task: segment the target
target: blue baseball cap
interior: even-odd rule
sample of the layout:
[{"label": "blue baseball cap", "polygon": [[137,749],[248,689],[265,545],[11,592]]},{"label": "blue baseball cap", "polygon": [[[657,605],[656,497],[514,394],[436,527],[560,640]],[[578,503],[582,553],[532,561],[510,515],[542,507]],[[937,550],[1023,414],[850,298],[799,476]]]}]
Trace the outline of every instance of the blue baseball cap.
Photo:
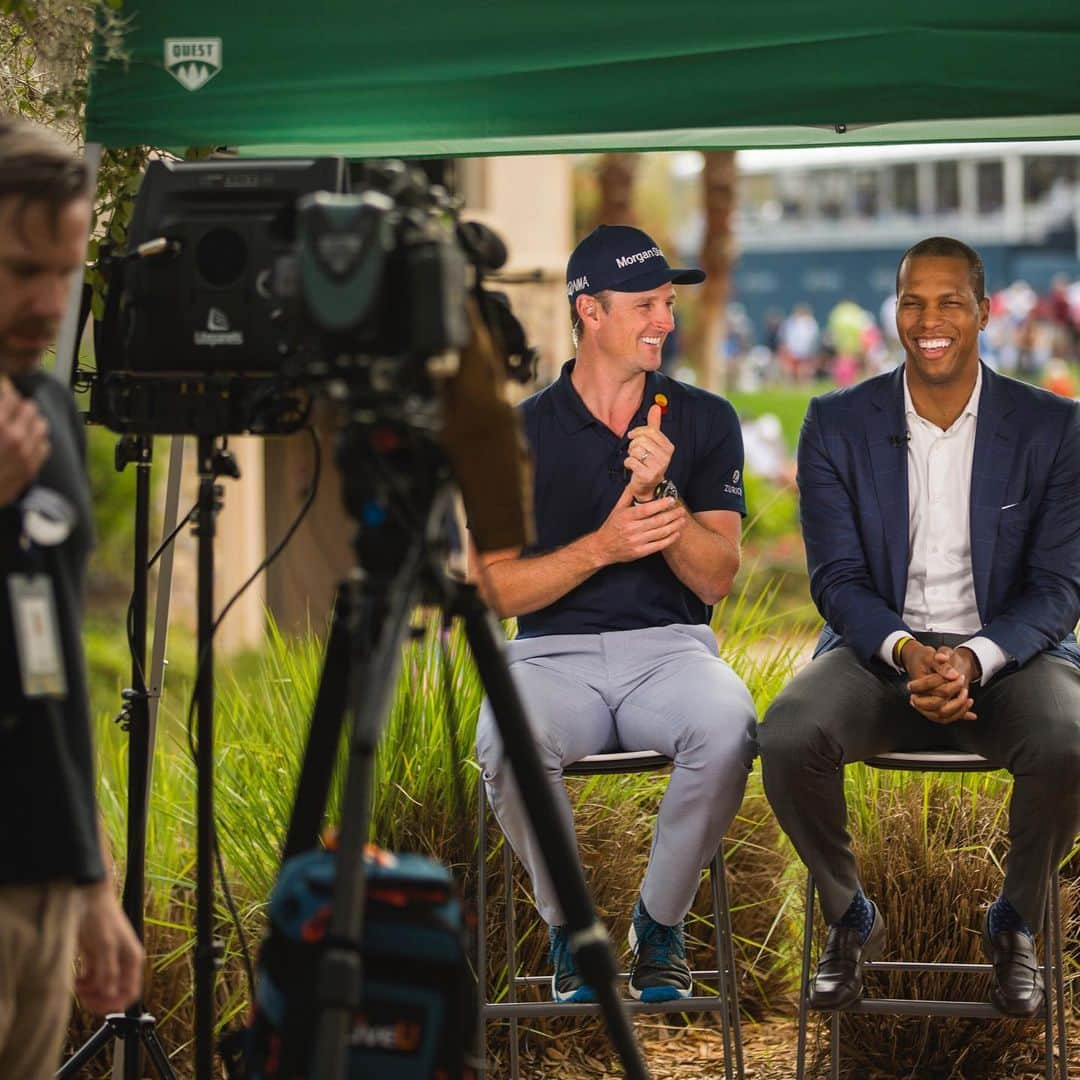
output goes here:
[{"label": "blue baseball cap", "polygon": [[670,267],[659,246],[643,230],[623,225],[600,225],[580,242],[569,258],[566,271],[567,293],[571,306],[579,294],[593,295],[606,290],[622,292],[645,292],[670,282],[674,284],[700,284],[706,277],[701,269]]}]

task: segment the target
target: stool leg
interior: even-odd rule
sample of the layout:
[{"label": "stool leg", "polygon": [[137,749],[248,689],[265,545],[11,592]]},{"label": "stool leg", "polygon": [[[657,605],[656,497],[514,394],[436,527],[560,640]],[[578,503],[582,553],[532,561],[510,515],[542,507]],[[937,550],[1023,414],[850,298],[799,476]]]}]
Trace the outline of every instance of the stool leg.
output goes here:
[{"label": "stool leg", "polygon": [[797,1040],[796,1080],[804,1080],[805,1072],[805,1057],[807,1026],[807,1009],[809,974],[812,944],[815,897],[815,886],[813,876],[808,871],[807,878],[805,909],[803,953],[799,989]]},{"label": "stool leg", "polygon": [[1045,1023],[1045,1080],[1054,1080],[1053,1048],[1054,1044],[1054,1014],[1052,984],[1053,976],[1051,958],[1053,951],[1053,897],[1052,879],[1048,881],[1047,897],[1044,912],[1043,937],[1043,967]]},{"label": "stool leg", "polygon": [[[507,990],[508,1000],[511,1004],[517,1001],[517,989],[516,932],[513,887],[513,859],[509,842],[504,835],[503,868],[506,941]],[[511,1072],[511,1080],[519,1080],[519,1071],[518,1022],[516,1016],[511,1016],[509,1026],[509,1045]]]},{"label": "stool leg", "polygon": [[715,857],[718,873],[715,878],[719,893],[725,938],[726,968],[728,982],[727,1009],[730,1013],[735,1045],[736,1074],[739,1080],[743,1080],[745,1073],[744,1052],[741,1034],[741,1020],[738,979],[731,919],[730,897],[726,876],[726,868],[723,851],[723,841]]},{"label": "stool leg", "polygon": [[721,905],[720,876],[723,872],[722,859],[718,852],[710,864],[710,885],[714,919],[715,961],[718,974],[718,991],[720,996],[725,1080],[732,1080],[732,1038],[729,1012],[730,1006],[728,990],[728,953],[723,914],[724,910]]},{"label": "stool leg", "polygon": [[831,1074],[832,1080],[839,1080],[840,1076],[840,1015],[839,1011],[833,1011],[831,1018]]},{"label": "stool leg", "polygon": [[1064,982],[1063,931],[1061,918],[1059,869],[1055,866],[1052,871],[1050,885],[1051,915],[1051,939],[1043,944],[1046,949],[1053,948],[1054,985],[1056,999],[1060,1080],[1068,1080],[1069,1063],[1068,1057],[1065,989]]},{"label": "stool leg", "polygon": [[487,976],[487,929],[486,914],[487,804],[484,782],[481,776],[478,781],[477,892],[477,928],[476,935],[478,1022],[476,1051],[480,1077],[486,1075],[487,1051],[485,1007],[488,1003]]}]

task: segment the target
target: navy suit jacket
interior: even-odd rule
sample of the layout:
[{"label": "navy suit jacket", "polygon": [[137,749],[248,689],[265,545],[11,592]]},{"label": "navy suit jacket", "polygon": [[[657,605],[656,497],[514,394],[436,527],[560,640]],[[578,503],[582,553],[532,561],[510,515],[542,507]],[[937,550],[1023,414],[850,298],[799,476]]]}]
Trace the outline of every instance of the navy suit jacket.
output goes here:
[{"label": "navy suit jacket", "polygon": [[[1080,665],[1080,650],[1073,632],[1080,617],[1080,404],[995,373],[983,364],[970,493],[971,564],[982,635],[996,642],[1011,659],[1010,670],[1044,651]],[[909,559],[909,516],[903,380],[903,368],[812,400],[803,423],[798,452],[798,479],[812,598],[827,623],[814,655],[847,643],[867,665],[891,632],[906,629],[902,617]]]}]

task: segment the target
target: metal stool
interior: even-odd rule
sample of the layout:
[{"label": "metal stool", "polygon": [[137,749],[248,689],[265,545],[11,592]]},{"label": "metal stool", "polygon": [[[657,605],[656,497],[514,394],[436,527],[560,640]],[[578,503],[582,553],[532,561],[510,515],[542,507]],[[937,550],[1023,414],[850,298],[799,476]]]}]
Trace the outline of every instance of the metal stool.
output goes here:
[{"label": "metal stool", "polygon": [[[600,1015],[598,1004],[557,1003],[553,1001],[519,1002],[518,991],[525,986],[550,986],[551,976],[519,976],[513,896],[513,854],[509,843],[504,842],[503,875],[506,904],[506,958],[508,978],[507,1001],[489,1002],[487,984],[486,916],[487,799],[483,780],[478,783],[479,797],[477,931],[477,954],[480,1012],[479,1047],[486,1052],[486,1024],[489,1019],[508,1018],[510,1022],[510,1059],[512,1080],[519,1078],[518,1018],[577,1015]],[[744,1065],[727,886],[721,845],[710,865],[716,951],[716,970],[692,971],[694,980],[716,980],[719,992],[714,996],[694,996],[667,1002],[653,1003],[630,1000],[625,1003],[630,1012],[668,1013],[675,1012],[720,1012],[723,1029],[725,1080],[744,1079]],[[658,771],[671,767],[670,759],[655,751],[641,751],[591,755],[565,768],[564,775],[569,777]],[[618,978],[627,979],[629,974],[623,971]]]},{"label": "metal stool", "polygon": [[[1054,997],[1056,1002],[1060,1080],[1068,1080],[1068,1064],[1058,870],[1055,866],[1050,872],[1043,938],[1043,973],[1045,989],[1045,1080],[1054,1080]],[[846,1012],[913,1016],[999,1019],[1005,1016],[988,1002],[864,998]],[[869,759],[863,763],[875,768],[918,772],[987,772],[999,768],[978,754],[944,750],[917,752],[892,752]],[[808,873],[798,1021],[797,1080],[804,1078],[809,986],[815,895],[813,876]],[[955,963],[866,961],[865,970],[988,973],[993,969],[989,963]],[[839,1010],[831,1013],[831,1077],[838,1080],[840,1059]]]}]

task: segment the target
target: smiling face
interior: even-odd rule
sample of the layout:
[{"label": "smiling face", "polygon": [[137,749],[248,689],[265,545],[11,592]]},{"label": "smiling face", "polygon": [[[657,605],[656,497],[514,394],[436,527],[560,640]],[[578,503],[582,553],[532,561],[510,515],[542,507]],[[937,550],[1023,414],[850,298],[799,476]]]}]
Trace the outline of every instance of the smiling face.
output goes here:
[{"label": "smiling face", "polygon": [[585,308],[582,317],[588,328],[585,340],[597,355],[621,367],[628,367],[636,372],[657,370],[660,365],[663,342],[674,327],[675,288],[667,283],[655,289],[638,293],[608,292],[606,308],[593,297],[579,299],[579,313]]},{"label": "smiling face", "polygon": [[968,263],[963,257],[922,255],[907,258],[899,272],[896,314],[897,330],[906,354],[909,386],[939,387],[973,387],[977,375],[979,354],[978,333],[986,326],[989,314],[989,299],[976,296]]}]

